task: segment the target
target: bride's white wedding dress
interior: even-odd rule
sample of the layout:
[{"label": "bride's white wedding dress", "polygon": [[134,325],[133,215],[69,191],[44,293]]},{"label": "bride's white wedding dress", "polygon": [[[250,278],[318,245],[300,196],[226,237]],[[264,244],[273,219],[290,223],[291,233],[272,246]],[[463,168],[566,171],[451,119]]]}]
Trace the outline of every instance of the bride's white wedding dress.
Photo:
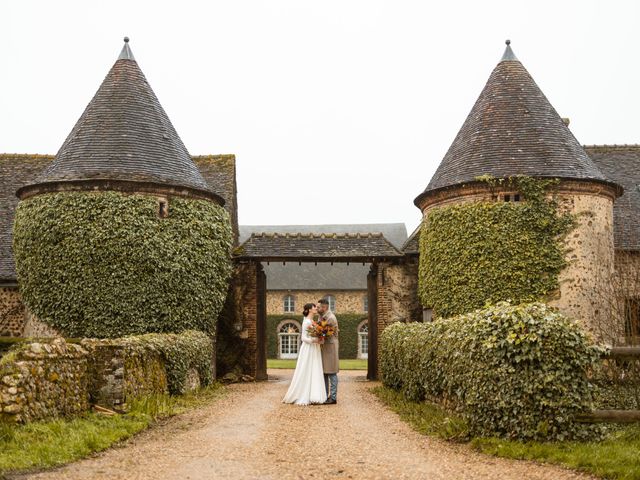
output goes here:
[{"label": "bride's white wedding dress", "polygon": [[323,403],[327,397],[325,387],[322,363],[321,348],[317,338],[309,336],[307,329],[313,321],[310,318],[305,317],[302,323],[302,327],[301,338],[302,342],[299,353],[296,366],[291,383],[287,392],[283,399],[283,403],[294,403],[298,405],[307,405],[317,403]]}]

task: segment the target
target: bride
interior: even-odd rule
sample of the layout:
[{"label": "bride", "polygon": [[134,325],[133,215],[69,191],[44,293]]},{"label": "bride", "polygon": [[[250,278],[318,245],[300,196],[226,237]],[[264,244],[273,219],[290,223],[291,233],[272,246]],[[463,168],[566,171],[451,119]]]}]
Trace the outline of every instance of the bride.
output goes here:
[{"label": "bride", "polygon": [[298,405],[320,404],[324,403],[327,397],[324,380],[321,351],[321,347],[322,339],[309,336],[308,327],[313,323],[313,317],[317,310],[316,305],[312,303],[304,304],[302,329],[301,336],[302,343],[299,353],[296,366],[291,383],[287,392],[283,399],[283,403],[294,403]]}]

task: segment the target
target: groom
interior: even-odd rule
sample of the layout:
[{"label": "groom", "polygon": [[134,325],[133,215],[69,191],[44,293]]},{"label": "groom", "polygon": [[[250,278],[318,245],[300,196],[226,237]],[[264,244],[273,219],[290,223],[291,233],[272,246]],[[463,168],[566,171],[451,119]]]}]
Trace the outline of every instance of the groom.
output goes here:
[{"label": "groom", "polygon": [[328,324],[334,327],[335,331],[334,335],[325,339],[325,341],[321,348],[325,386],[327,393],[327,399],[324,404],[337,404],[337,391],[338,379],[337,374],[339,370],[339,359],[338,352],[339,348],[338,333],[339,332],[337,319],[334,314],[329,308],[329,302],[324,298],[318,301],[317,310],[321,320],[326,320]]}]

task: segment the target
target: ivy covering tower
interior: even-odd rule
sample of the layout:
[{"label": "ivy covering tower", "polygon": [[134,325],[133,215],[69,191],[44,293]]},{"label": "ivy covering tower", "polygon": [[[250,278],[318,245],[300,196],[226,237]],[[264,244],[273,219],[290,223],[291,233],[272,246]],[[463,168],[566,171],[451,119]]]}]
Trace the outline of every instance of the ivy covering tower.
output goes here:
[{"label": "ivy covering tower", "polygon": [[25,302],[38,319],[66,336],[114,337],[151,332],[178,332],[188,329],[197,329],[212,334],[226,295],[231,268],[230,255],[232,236],[230,221],[215,185],[207,185],[139,67],[125,37],[125,44],[118,59],[58,152],[53,163],[36,181],[19,189],[17,195],[20,199],[14,225],[14,250],[19,284]]}]

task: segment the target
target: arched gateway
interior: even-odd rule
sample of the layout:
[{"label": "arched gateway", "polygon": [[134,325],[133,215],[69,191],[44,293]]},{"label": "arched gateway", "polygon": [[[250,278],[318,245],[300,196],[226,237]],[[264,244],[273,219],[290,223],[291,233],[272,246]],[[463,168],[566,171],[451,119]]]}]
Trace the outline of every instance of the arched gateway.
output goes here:
[{"label": "arched gateway", "polygon": [[378,372],[378,336],[389,324],[398,321],[412,321],[421,317],[421,308],[416,297],[417,265],[416,258],[399,250],[380,233],[356,234],[261,233],[252,235],[236,249],[234,257],[236,266],[235,287],[236,312],[239,323],[238,328],[246,331],[249,360],[252,375],[259,380],[267,380],[266,363],[266,279],[262,264],[272,262],[295,263],[359,263],[372,265],[367,278],[368,302],[368,379],[376,379]]}]

